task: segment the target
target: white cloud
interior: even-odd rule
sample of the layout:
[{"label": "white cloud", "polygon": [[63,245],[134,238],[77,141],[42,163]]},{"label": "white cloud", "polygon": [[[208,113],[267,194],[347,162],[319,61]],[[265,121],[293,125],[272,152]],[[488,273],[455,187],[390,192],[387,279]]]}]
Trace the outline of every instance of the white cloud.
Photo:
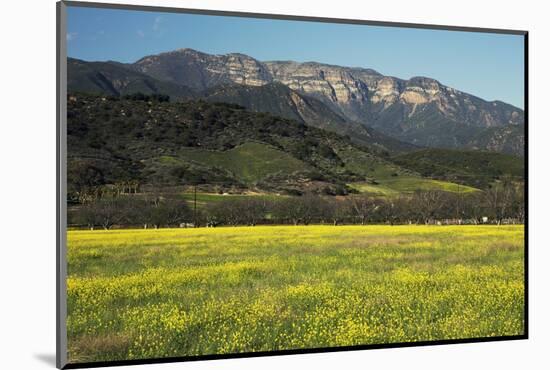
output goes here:
[{"label": "white cloud", "polygon": [[75,40],[78,34],[79,33],[73,32],[68,32],[66,36],[67,41],[71,41]]},{"label": "white cloud", "polygon": [[162,18],[161,16],[157,16],[156,18],[155,16],[154,22],[152,27],[153,31],[158,31],[160,29],[161,21],[162,23]]}]

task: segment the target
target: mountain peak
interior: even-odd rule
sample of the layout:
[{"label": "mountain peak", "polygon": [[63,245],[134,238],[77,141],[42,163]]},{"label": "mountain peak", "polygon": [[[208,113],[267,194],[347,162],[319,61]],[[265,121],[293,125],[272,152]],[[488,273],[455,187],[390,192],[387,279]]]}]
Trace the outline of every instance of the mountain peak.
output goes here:
[{"label": "mountain peak", "polygon": [[256,60],[256,59],[246,54],[241,53],[237,52],[234,52],[230,53],[224,55],[226,56],[231,56],[241,58],[248,59],[252,59]]},{"label": "mountain peak", "polygon": [[204,53],[195,49],[189,48],[180,48],[178,49],[161,53],[159,54],[180,54],[184,53],[195,54],[201,54],[206,55],[206,53]]},{"label": "mountain peak", "polygon": [[442,84],[438,81],[432,78],[421,76],[415,76],[410,78],[407,82],[408,85],[425,87],[434,88],[438,88],[442,87]]},{"label": "mountain peak", "polygon": [[[427,146],[460,147],[473,135],[478,135],[481,130],[509,125],[521,125],[524,121],[524,114],[522,110],[498,101],[490,102],[447,86],[430,77],[416,76],[406,80],[380,74],[372,69],[333,65],[316,62],[276,61],[263,62],[243,53],[235,52],[221,55],[207,54],[187,47],[173,51],[145,57],[134,63],[125,67],[161,81],[203,91],[219,86],[233,84],[251,87],[261,87],[275,82],[280,83],[302,97],[312,98],[345,120],[374,128],[385,134],[415,145]],[[296,98],[289,106],[302,109],[302,104],[310,104],[310,100],[290,95]],[[128,83],[123,79],[116,79],[113,86]],[[278,99],[285,94],[270,94]],[[273,109],[281,101],[272,101]],[[312,113],[310,117],[321,117]]]}]

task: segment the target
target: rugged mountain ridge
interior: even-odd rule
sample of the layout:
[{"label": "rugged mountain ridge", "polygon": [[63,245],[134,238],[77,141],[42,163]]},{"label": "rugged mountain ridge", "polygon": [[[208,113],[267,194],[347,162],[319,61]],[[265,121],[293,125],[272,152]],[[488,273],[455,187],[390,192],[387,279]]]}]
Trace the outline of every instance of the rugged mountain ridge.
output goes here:
[{"label": "rugged mountain ridge", "polygon": [[374,104],[380,111],[397,102],[410,106],[411,110],[408,114],[413,114],[418,106],[433,103],[448,118],[460,119],[464,124],[483,127],[490,127],[523,123],[523,113],[520,109],[499,101],[488,102],[474,96],[444,85],[436,80],[425,77],[414,77],[408,80],[383,75],[371,69],[346,67],[310,62],[300,63],[289,61],[276,61],[262,62],[243,54],[212,55],[189,49],[181,49],[176,51],[145,57],[133,64],[132,68],[159,79],[171,81],[201,90],[224,83],[234,83],[252,86],[260,86],[277,81],[295,90],[318,98],[331,104],[348,118],[368,123],[369,119],[361,114],[363,105]]},{"label": "rugged mountain ridge", "polygon": [[167,81],[159,80],[145,74],[130,69],[124,64],[116,62],[88,62],[72,58],[68,58],[67,62],[68,76],[67,85],[69,91],[78,91],[92,93],[99,93],[118,96],[140,92],[146,94],[164,94],[180,98],[192,98],[197,96],[196,92],[187,86]]},{"label": "rugged mountain ridge", "polygon": [[[141,85],[155,87],[146,92],[161,90],[157,86],[167,84],[168,94],[180,98],[199,97],[220,101],[236,102],[250,109],[278,114],[282,111],[291,115],[282,115],[294,119],[299,118],[308,124],[344,134],[358,134],[362,130],[358,127],[374,128],[382,134],[416,146],[451,148],[464,148],[499,151],[523,156],[523,130],[517,130],[525,123],[523,110],[499,101],[490,102],[460,91],[427,77],[416,77],[406,80],[383,75],[371,69],[336,66],[312,62],[272,61],[262,62],[243,54],[213,55],[190,49],[180,49],[174,51],[144,57],[132,64],[115,64],[116,68],[124,69],[141,77],[145,76],[157,82],[146,81]],[[272,93],[273,84],[282,84],[294,92],[286,97],[298,98],[290,104],[293,113],[286,107],[281,107],[289,102],[278,101],[279,95],[275,94],[275,100],[268,103],[256,104],[250,91],[259,92],[264,97]],[[243,103],[246,93],[231,91],[227,86],[243,87],[242,91],[248,91],[249,105]],[[314,98],[318,103],[306,104],[308,98]],[[188,89],[184,91],[177,91],[176,86]]]},{"label": "rugged mountain ridge", "polygon": [[69,58],[68,63],[68,87],[70,92],[83,92],[104,94],[114,96],[120,96],[140,92],[146,94],[163,94],[170,95],[174,101],[183,101],[193,99],[201,99],[214,102],[224,102],[237,104],[255,112],[263,112],[298,121],[310,126],[327,130],[349,136],[355,143],[366,146],[382,151],[394,153],[416,150],[416,146],[402,142],[365,126],[360,123],[347,120],[317,99],[295,91],[281,83],[275,82],[257,86],[233,83],[217,84],[204,90],[199,90],[173,82],[156,78],[130,68],[126,65],[115,62],[90,62]]},{"label": "rugged mountain ridge", "polygon": [[[383,75],[371,69],[336,66],[313,62],[273,61],[262,62],[243,54],[212,55],[189,49],[179,50],[145,57],[132,64],[131,68],[159,79],[186,85],[201,90],[222,84],[234,83],[249,86],[261,86],[275,82],[279,82],[298,92],[320,100],[335,112],[350,121],[355,121],[377,129],[383,133],[416,145],[454,148],[465,147],[486,129],[511,125],[520,125],[524,123],[524,111],[501,101],[489,102],[453,88],[427,77],[414,77],[408,80]],[[521,154],[522,149],[515,154]]]},{"label": "rugged mountain ridge", "polygon": [[243,54],[235,53],[224,55],[213,55],[204,53],[191,49],[179,49],[174,51],[144,57],[129,66],[133,69],[159,79],[174,82],[200,90],[222,84],[235,83],[253,86],[260,86],[274,81],[271,74],[263,63],[253,58]]},{"label": "rugged mountain ridge", "polygon": [[413,145],[394,139],[358,122],[347,120],[332,110],[318,99],[299,93],[280,83],[275,82],[260,86],[251,86],[235,84],[222,85],[211,88],[203,92],[203,98],[208,101],[238,104],[252,111],[269,113],[282,117],[295,120],[317,128],[335,132],[341,135],[349,136],[351,140],[358,144],[376,148],[394,153],[411,151],[419,148]]}]

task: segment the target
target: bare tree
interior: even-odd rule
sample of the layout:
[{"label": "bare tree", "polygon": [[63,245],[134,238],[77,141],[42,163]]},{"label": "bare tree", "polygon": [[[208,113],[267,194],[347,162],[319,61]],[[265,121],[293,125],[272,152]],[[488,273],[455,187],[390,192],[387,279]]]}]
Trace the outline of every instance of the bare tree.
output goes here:
[{"label": "bare tree", "polygon": [[307,225],[311,223],[315,220],[320,220],[323,212],[323,200],[321,197],[309,194],[297,197],[291,197],[281,200],[276,203],[273,211],[274,215],[278,220],[290,222],[295,225],[302,224]]},{"label": "bare tree", "polygon": [[381,202],[374,198],[367,196],[352,196],[350,203],[351,203],[350,210],[353,214],[359,221],[362,225],[366,224],[367,220],[373,217],[375,213],[380,207],[382,202]]},{"label": "bare tree", "polygon": [[243,212],[242,206],[240,202],[230,199],[210,204],[207,209],[208,219],[209,217],[209,223],[216,224],[222,224],[234,226],[244,223],[245,218]]},{"label": "bare tree", "polygon": [[93,230],[95,226],[99,226],[106,230],[111,229],[114,225],[123,223],[127,215],[126,211],[128,207],[128,202],[124,199],[109,197],[111,198],[104,198],[82,206],[80,212],[80,220]]},{"label": "bare tree", "polygon": [[513,203],[513,207],[514,217],[518,219],[519,222],[523,223],[525,219],[525,191],[524,184],[522,183],[517,185],[514,196]]},{"label": "bare tree", "polygon": [[392,225],[397,224],[400,220],[404,221],[410,214],[408,211],[409,201],[407,198],[399,196],[401,197],[390,198],[385,201],[381,202],[377,210],[377,214],[381,221],[388,222]]},{"label": "bare tree", "polygon": [[484,194],[480,192],[475,193],[466,195],[461,198],[461,204],[460,215],[464,218],[473,220],[474,224],[480,223],[482,219],[486,214],[486,208],[484,202]]},{"label": "bare tree", "polygon": [[515,190],[514,185],[509,181],[505,180],[501,183],[493,185],[490,189],[485,192],[485,198],[488,209],[491,213],[491,216],[496,220],[498,225],[500,225],[505,217],[508,216],[513,204],[515,195]]},{"label": "bare tree", "polygon": [[178,225],[182,222],[191,220],[193,216],[186,202],[171,199],[156,202],[150,204],[150,208],[148,212],[150,216],[151,223],[155,228],[159,228],[163,226],[173,226]]},{"label": "bare tree", "polygon": [[323,219],[330,220],[334,226],[344,222],[350,218],[351,211],[352,211],[350,202],[348,199],[330,198],[325,200],[321,205],[321,215]]},{"label": "bare tree", "polygon": [[254,226],[261,220],[265,218],[267,210],[268,204],[264,199],[258,198],[253,198],[249,197],[241,201],[240,209],[242,210],[244,220],[247,225]]},{"label": "bare tree", "polygon": [[443,200],[445,197],[444,193],[440,191],[416,191],[411,199],[411,205],[416,212],[420,220],[426,224],[435,219],[443,204]]}]

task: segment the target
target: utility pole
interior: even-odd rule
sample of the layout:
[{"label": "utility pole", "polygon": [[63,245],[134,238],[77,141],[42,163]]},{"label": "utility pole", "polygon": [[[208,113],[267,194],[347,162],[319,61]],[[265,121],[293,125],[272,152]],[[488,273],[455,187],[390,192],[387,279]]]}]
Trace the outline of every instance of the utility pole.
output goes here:
[{"label": "utility pole", "polygon": [[197,186],[195,183],[194,188],[194,226],[196,229],[197,225]]},{"label": "utility pole", "polygon": [[460,204],[461,199],[460,198],[460,185],[457,181],[457,197],[456,210],[456,214],[457,222],[459,222],[460,216],[459,206]]}]

